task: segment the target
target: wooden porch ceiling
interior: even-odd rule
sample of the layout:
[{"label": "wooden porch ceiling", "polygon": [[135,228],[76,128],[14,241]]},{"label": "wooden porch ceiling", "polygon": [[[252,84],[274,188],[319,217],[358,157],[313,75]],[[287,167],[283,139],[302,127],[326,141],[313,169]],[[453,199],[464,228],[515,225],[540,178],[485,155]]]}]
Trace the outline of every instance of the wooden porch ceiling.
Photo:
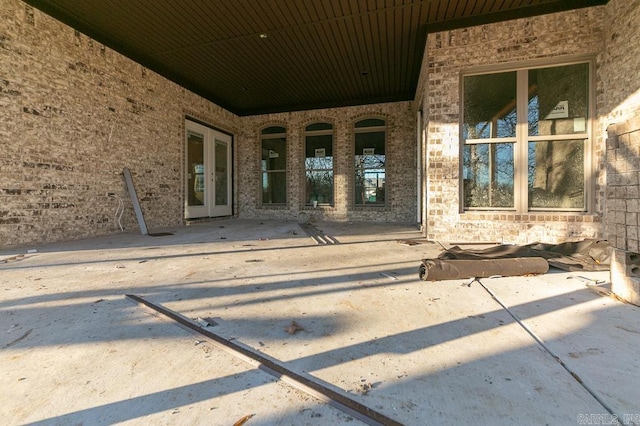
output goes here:
[{"label": "wooden porch ceiling", "polygon": [[28,4],[48,14],[211,101],[239,115],[246,115],[414,99],[427,33],[604,4],[609,0],[244,0],[25,0]]}]

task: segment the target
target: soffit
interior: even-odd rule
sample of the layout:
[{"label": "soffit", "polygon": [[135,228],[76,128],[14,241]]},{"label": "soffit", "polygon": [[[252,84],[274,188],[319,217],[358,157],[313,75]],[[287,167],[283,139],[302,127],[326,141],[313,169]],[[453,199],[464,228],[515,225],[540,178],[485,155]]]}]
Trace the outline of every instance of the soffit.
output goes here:
[{"label": "soffit", "polygon": [[407,100],[413,99],[418,81],[427,33],[604,4],[608,0],[470,0],[448,1],[426,0],[64,0],[26,0],[33,6],[211,101],[239,115],[244,115]]}]

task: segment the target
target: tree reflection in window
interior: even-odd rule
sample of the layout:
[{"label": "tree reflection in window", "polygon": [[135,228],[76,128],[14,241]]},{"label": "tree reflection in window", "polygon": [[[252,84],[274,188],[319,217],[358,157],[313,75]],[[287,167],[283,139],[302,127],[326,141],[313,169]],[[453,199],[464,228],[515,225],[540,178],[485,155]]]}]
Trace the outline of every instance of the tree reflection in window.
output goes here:
[{"label": "tree reflection in window", "polygon": [[333,205],[334,199],[334,166],[333,143],[333,126],[329,123],[315,123],[305,127],[305,195],[306,205]]},{"label": "tree reflection in window", "polygon": [[356,122],[355,127],[354,159],[355,163],[355,206],[384,206],[386,201],[386,156],[385,152],[386,138],[386,124],[384,120],[378,119],[367,119]]},{"label": "tree reflection in window", "polygon": [[[463,200],[465,209],[478,209],[499,208],[523,210],[586,210],[586,180],[587,167],[585,150],[588,145],[589,95],[589,63],[574,64],[497,73],[465,76],[463,82],[463,111],[462,134],[464,141],[462,152]],[[523,188],[527,178],[528,191],[515,192],[515,188]]]}]

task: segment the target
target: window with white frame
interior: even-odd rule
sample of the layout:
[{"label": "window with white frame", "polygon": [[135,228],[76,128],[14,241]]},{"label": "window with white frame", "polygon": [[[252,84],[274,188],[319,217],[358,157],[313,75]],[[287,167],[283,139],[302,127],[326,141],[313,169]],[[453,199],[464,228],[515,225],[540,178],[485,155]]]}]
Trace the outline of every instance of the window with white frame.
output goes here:
[{"label": "window with white frame", "polygon": [[321,122],[308,125],[305,129],[305,144],[304,148],[305,156],[305,195],[306,205],[333,205],[334,199],[334,165],[333,142],[333,124]]},{"label": "window with white frame", "polygon": [[355,180],[355,206],[385,206],[386,174],[386,124],[384,120],[376,118],[370,118],[356,122],[354,128],[355,138],[354,142]]},{"label": "window with white frame", "polygon": [[463,76],[462,151],[462,202],[465,210],[566,211],[586,211],[588,204],[591,146],[589,135],[590,109],[590,62],[523,69],[498,73],[467,75]]},{"label": "window with white frame", "polygon": [[287,169],[286,128],[279,126],[266,127],[261,132],[261,172],[262,204],[269,205],[282,205],[286,204],[287,185]]}]

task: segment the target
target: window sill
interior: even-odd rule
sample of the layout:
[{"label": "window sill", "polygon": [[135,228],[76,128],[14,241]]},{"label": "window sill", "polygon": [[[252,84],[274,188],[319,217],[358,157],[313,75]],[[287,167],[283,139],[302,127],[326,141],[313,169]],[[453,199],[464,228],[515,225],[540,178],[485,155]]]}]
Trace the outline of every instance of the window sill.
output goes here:
[{"label": "window sill", "polygon": [[518,222],[582,222],[586,223],[595,222],[601,222],[601,217],[597,214],[581,212],[538,212],[518,213],[511,211],[466,211],[460,214],[460,219],[467,221],[488,220],[495,221]]},{"label": "window sill", "polygon": [[285,204],[262,204],[258,207],[261,209],[268,210],[286,210],[290,208]]}]

